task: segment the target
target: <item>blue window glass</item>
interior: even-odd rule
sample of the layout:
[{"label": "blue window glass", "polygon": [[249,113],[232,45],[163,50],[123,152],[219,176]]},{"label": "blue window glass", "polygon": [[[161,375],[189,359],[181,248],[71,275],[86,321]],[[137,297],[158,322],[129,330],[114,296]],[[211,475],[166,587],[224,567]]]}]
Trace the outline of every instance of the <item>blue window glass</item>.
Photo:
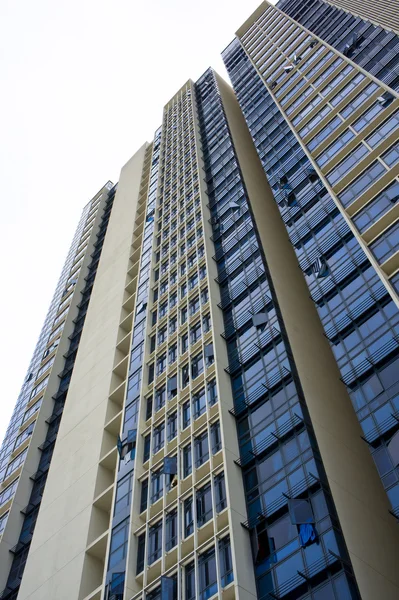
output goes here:
[{"label": "blue window glass", "polygon": [[369,203],[353,217],[353,222],[359,230],[362,233],[380,218],[380,217],[391,209],[399,199],[399,182],[396,180],[380,193]]}]

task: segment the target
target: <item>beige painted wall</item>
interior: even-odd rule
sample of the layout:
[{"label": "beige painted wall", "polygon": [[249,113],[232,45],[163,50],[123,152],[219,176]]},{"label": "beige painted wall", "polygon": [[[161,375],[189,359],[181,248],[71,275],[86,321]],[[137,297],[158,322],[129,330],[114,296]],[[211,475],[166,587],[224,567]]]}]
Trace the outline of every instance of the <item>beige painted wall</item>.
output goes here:
[{"label": "beige painted wall", "polygon": [[346,388],[339,379],[340,374],[314,305],[309,296],[309,291],[302,273],[256,151],[232,90],[222,79],[218,78],[227,116],[268,265],[272,278],[310,415],[337,511],[363,600],[374,600],[379,597],[385,600],[399,599],[399,571],[396,564],[399,550],[399,533],[395,520],[389,513],[389,503],[367,446],[360,438],[362,432]]},{"label": "beige painted wall", "polygon": [[66,403],[39,515],[19,595],[19,600],[78,600],[96,482],[113,367],[131,245],[136,207],[145,150],[144,145],[123,168],[106,236]]}]

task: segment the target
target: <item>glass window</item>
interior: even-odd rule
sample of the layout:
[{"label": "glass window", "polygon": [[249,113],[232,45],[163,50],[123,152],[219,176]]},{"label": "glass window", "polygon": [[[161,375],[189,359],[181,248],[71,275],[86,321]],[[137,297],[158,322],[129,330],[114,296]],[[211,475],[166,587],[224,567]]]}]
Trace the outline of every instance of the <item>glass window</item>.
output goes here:
[{"label": "glass window", "polygon": [[6,478],[7,477],[19,467],[23,462],[27,453],[28,449],[26,447],[26,449],[10,462],[6,470],[5,477]]},{"label": "glass window", "polygon": [[165,386],[162,386],[162,387],[156,390],[155,393],[155,411],[157,411],[161,409],[165,404],[166,400],[166,390]]},{"label": "glass window", "polygon": [[318,146],[332,133],[342,124],[342,120],[339,116],[335,116],[324,128],[321,129],[319,133],[308,142],[307,147],[312,151]]},{"label": "glass window", "polygon": [[385,232],[374,242],[370,245],[370,249],[379,262],[382,263],[385,261],[396,252],[398,251],[399,227],[399,222],[398,222],[392,226]]},{"label": "glass window", "polygon": [[143,532],[138,538],[138,542],[137,563],[137,573],[139,573],[143,570],[144,566],[145,556],[145,535]]},{"label": "glass window", "polygon": [[46,378],[41,381],[38,385],[33,388],[30,395],[30,399],[31,399],[36,395],[42,391],[46,386],[49,378],[49,376],[46,377]]},{"label": "glass window", "polygon": [[327,178],[330,184],[334,185],[341,179],[351,170],[356,166],[363,157],[369,153],[368,148],[364,144],[360,144],[360,145],[350,152],[348,156],[341,161],[327,176]]},{"label": "glass window", "polygon": [[211,380],[207,385],[208,402],[210,406],[214,405],[217,401],[218,397],[217,390],[216,380]]},{"label": "glass window", "polygon": [[221,584],[222,588],[226,587],[230,583],[232,582],[234,578],[232,562],[231,553],[230,537],[226,537],[219,541],[219,554],[220,570]]},{"label": "glass window", "polygon": [[306,104],[305,108],[292,119],[293,126],[297,126],[304,117],[308,114],[323,100],[321,96],[317,95],[314,99]]},{"label": "glass window", "polygon": [[163,343],[166,339],[167,335],[167,330],[166,326],[158,330],[158,343],[159,345]]},{"label": "glass window", "polygon": [[211,318],[210,314],[206,314],[208,315],[203,316],[202,322],[204,334],[211,330]]},{"label": "glass window", "polygon": [[374,82],[372,82],[361,92],[346,106],[342,109],[340,111],[341,114],[345,119],[351,114],[360,106],[364,103],[366,99],[370,96],[377,90],[379,86]]},{"label": "glass window", "polygon": [[166,353],[161,356],[160,356],[157,361],[157,375],[159,375],[165,371],[166,367]]},{"label": "glass window", "polygon": [[[131,381],[133,388],[132,386],[132,390],[136,393],[134,395],[139,393],[140,389],[141,370],[134,375],[138,378],[137,381],[135,379]],[[152,383],[154,379],[154,363],[151,363],[148,367],[148,384]],[[130,384],[130,379],[129,382]]]},{"label": "glass window", "polygon": [[212,549],[199,556],[198,563],[199,584],[200,600],[206,600],[217,593],[217,581],[216,566],[215,553],[214,549]]},{"label": "glass window", "polygon": [[35,424],[35,422],[33,422],[20,434],[17,437],[15,441],[14,450],[20,446],[25,440],[29,438],[33,431]]},{"label": "glass window", "polygon": [[195,458],[195,465],[197,468],[203,464],[209,459],[209,455],[208,436],[207,432],[205,432],[194,440]]},{"label": "glass window", "polygon": [[168,416],[168,422],[167,420],[168,426],[168,441],[170,441],[176,437],[177,433],[177,413],[175,410],[175,412]]},{"label": "glass window", "polygon": [[203,389],[198,392],[198,393],[194,394],[192,398],[193,406],[193,415],[194,419],[196,419],[206,412],[206,401],[205,390]]},{"label": "glass window", "polygon": [[186,600],[194,600],[196,594],[195,583],[195,567],[193,562],[185,566],[185,596]]},{"label": "glass window", "polygon": [[321,166],[322,166],[334,157],[344,146],[348,144],[355,134],[351,130],[346,130],[321,154],[316,158],[316,162]]},{"label": "glass window", "polygon": [[[330,82],[330,83],[325,86],[320,92],[323,96],[327,96],[331,92],[336,89],[339,83],[348,75],[354,71],[353,67],[350,65],[348,65],[342,69]],[[314,86],[316,83],[314,81]],[[364,80],[364,76],[363,77]]]},{"label": "glass window", "polygon": [[348,96],[351,91],[365,79],[365,77],[363,74],[359,73],[334,96],[330,100],[330,102],[334,107],[338,105],[342,100]]},{"label": "glass window", "polygon": [[183,404],[182,409],[182,419],[183,429],[184,429],[190,425],[191,419],[191,411],[190,402],[188,401]]},{"label": "glass window", "polygon": [[386,188],[353,217],[353,221],[361,234],[384,214],[390,210],[399,199],[399,182],[396,180]]},{"label": "glass window", "polygon": [[0,492],[0,506],[1,506],[7,502],[13,496],[18,484],[19,479],[17,478],[6,488]]},{"label": "glass window", "polygon": [[112,569],[122,560],[126,557],[128,543],[129,531],[129,517],[120,524],[112,530],[112,534],[111,539],[109,555],[109,562],[108,569]]},{"label": "glass window", "polygon": [[160,450],[164,446],[165,436],[165,423],[163,422],[158,426],[154,428],[153,435],[153,452],[154,454]]},{"label": "glass window", "polygon": [[385,109],[379,102],[376,102],[362,115],[352,124],[352,126],[356,132],[360,132],[371,122],[372,122],[377,115]]},{"label": "glass window", "polygon": [[204,487],[196,491],[196,499],[197,521],[197,527],[201,527],[203,525],[212,518],[213,514],[212,498],[211,485],[209,484]]},{"label": "glass window", "polygon": [[181,336],[181,353],[183,354],[187,351],[188,347],[188,335],[187,333]]},{"label": "glass window", "polygon": [[192,315],[196,313],[199,310],[200,306],[199,298],[198,296],[191,300],[189,304],[190,315]]},{"label": "glass window", "polygon": [[175,510],[166,514],[165,525],[165,547],[166,551],[169,551],[177,545],[177,510]]},{"label": "glass window", "polygon": [[203,372],[204,368],[204,363],[202,353],[199,354],[192,358],[191,365],[191,375],[194,380],[197,377]]},{"label": "glass window", "polygon": [[151,486],[152,484],[151,493],[151,502],[154,503],[162,497],[163,493],[163,474],[161,470],[156,472],[152,473]]},{"label": "glass window", "polygon": [[7,521],[9,513],[10,512],[6,512],[6,513],[0,516],[0,535],[2,534],[5,528]]},{"label": "glass window", "polygon": [[189,383],[189,378],[190,380],[189,373],[189,364],[185,365],[181,368],[181,382],[182,388],[185,388]]},{"label": "glass window", "polygon": [[186,446],[185,446],[182,451],[183,455],[183,478],[184,478],[191,474],[192,470],[192,459],[191,448],[191,444],[190,444]]},{"label": "glass window", "polygon": [[216,512],[218,513],[224,510],[227,506],[226,490],[225,485],[225,478],[223,472],[214,477],[215,496],[216,504]]},{"label": "glass window", "polygon": [[189,278],[189,288],[190,290],[194,288],[198,283],[198,274],[195,274]]},{"label": "glass window", "polygon": [[191,344],[195,344],[200,338],[201,340],[201,323],[200,321],[190,327],[190,342]]},{"label": "glass window", "polygon": [[177,319],[178,318],[174,317],[169,320],[169,331],[171,334],[175,332],[177,328]]},{"label": "glass window", "polygon": [[395,144],[386,152],[381,157],[386,164],[390,167],[392,167],[393,166],[399,162],[399,142]]},{"label": "glass window", "polygon": [[[381,125],[370,135],[364,140],[373,148],[375,147],[390,135],[394,131],[398,128],[399,124],[399,111],[397,111]],[[382,106],[379,103],[378,106]]]},{"label": "glass window", "polygon": [[148,479],[146,479],[141,482],[141,489],[140,508],[140,512],[144,512],[147,508],[148,502],[148,490],[149,486],[148,483]]},{"label": "glass window", "polygon": [[210,429],[211,437],[212,454],[216,454],[222,448],[222,444],[220,427],[220,423],[218,420],[216,423],[212,424]]},{"label": "glass window", "polygon": [[144,441],[144,447],[143,458],[143,462],[145,462],[149,459],[151,446],[151,435],[149,434],[145,436]]},{"label": "glass window", "polygon": [[338,196],[344,207],[346,207],[364,192],[380,178],[386,171],[386,170],[380,162],[376,161],[371,165],[347,187],[346,186],[345,190]]},{"label": "glass window", "polygon": [[184,537],[187,537],[193,533],[194,529],[193,507],[193,503],[192,498],[189,498],[184,501]]},{"label": "glass window", "polygon": [[118,482],[116,488],[115,504],[114,515],[115,515],[123,509],[130,506],[131,501],[132,485],[132,474],[129,474]]},{"label": "glass window", "polygon": [[149,528],[148,553],[148,564],[150,565],[161,557],[162,553],[162,521],[159,522]]},{"label": "glass window", "polygon": [[310,120],[308,124],[299,131],[299,136],[304,137],[322,121],[327,114],[332,110],[330,106],[326,105],[328,106],[325,106]]}]

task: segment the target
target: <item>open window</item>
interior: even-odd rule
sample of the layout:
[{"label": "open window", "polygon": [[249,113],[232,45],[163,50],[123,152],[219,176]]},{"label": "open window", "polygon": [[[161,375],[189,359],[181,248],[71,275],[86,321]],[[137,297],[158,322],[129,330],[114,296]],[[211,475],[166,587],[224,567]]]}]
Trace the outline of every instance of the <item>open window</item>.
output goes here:
[{"label": "open window", "polygon": [[323,257],[318,257],[315,261],[312,266],[312,271],[316,278],[321,278],[325,277],[329,275],[329,268],[326,259]]},{"label": "open window", "polygon": [[213,343],[211,343],[205,345],[204,350],[207,366],[211,365],[214,361],[214,352]]},{"label": "open window", "polygon": [[154,221],[155,210],[153,209],[147,213],[146,222],[149,223]]},{"label": "open window", "polygon": [[183,388],[187,386],[189,382],[190,377],[189,374],[189,365],[184,365],[182,368],[182,386]]},{"label": "open window", "polygon": [[174,396],[177,394],[177,377],[176,375],[171,377],[168,380],[167,389],[168,387],[168,392],[169,396],[173,397]]},{"label": "open window", "polygon": [[220,229],[220,220],[218,216],[214,216],[212,217],[211,217],[210,221],[213,226],[213,228],[217,230]]},{"label": "open window", "polygon": [[136,315],[140,313],[146,309],[147,305],[147,303],[145,302],[139,302],[136,308]]},{"label": "open window", "polygon": [[121,460],[123,460],[126,464],[135,458],[136,448],[137,433],[137,429],[133,429],[128,431],[126,438],[123,441],[118,435],[117,446],[118,452]]},{"label": "open window", "polygon": [[377,99],[377,102],[385,108],[390,105],[393,101],[394,100],[394,96],[389,92],[385,92],[381,97],[380,95]]},{"label": "open window", "polygon": [[254,563],[256,565],[261,563],[273,554],[274,548],[273,540],[268,537],[267,529],[264,524],[260,524],[255,528],[251,531],[251,543]]},{"label": "open window", "polygon": [[174,578],[165,576],[161,576],[161,600],[175,600],[177,596],[176,591],[176,582]]},{"label": "open window", "polygon": [[266,312],[264,310],[252,315],[252,322],[254,327],[258,328],[262,328],[266,325],[268,320],[268,316]]},{"label": "open window", "polygon": [[289,499],[288,504],[290,517],[293,524],[298,526],[298,531],[302,547],[305,547],[317,541],[317,533],[314,525],[315,521],[310,501],[306,499]]},{"label": "open window", "polygon": [[165,457],[164,462],[163,470],[164,474],[169,476],[169,490],[177,485],[177,455],[172,457]]},{"label": "open window", "polygon": [[297,205],[298,204],[295,193],[293,191],[289,191],[288,193],[287,191],[284,200],[284,204],[288,207],[292,207]]},{"label": "open window", "polygon": [[314,183],[315,182],[319,179],[318,175],[315,169],[311,166],[306,169],[306,173],[310,181]]},{"label": "open window", "polygon": [[361,45],[364,40],[364,36],[360,35],[359,34],[355,32],[351,37],[349,41],[350,42],[347,42],[342,52],[345,56],[349,57],[353,55],[354,51],[361,46]]}]

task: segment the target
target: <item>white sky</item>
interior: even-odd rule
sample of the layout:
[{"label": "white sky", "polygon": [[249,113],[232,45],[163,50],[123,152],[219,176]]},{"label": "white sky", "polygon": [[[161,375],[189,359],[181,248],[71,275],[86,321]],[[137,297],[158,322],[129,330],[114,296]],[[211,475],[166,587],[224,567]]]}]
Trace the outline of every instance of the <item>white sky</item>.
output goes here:
[{"label": "white sky", "polygon": [[0,441],[4,435],[82,208],[108,180],[117,181],[121,167],[146,140],[151,140],[155,130],[161,123],[162,107],[189,78],[196,80],[210,65],[227,77],[219,54],[234,37],[234,32],[259,4],[259,0],[73,0],[0,0],[0,172],[1,182],[0,252],[1,262],[0,327],[2,342],[0,351],[1,379],[0,417]]}]

